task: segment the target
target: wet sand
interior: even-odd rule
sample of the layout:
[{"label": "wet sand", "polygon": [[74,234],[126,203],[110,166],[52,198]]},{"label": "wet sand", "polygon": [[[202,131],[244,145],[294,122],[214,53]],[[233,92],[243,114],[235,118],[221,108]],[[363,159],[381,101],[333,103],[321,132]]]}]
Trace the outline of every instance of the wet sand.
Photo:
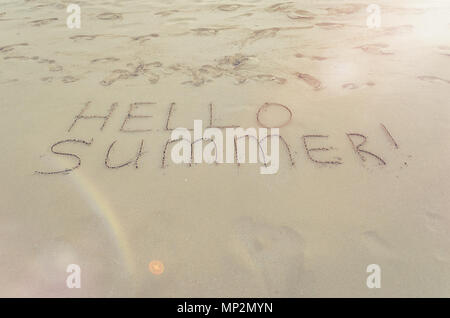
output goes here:
[{"label": "wet sand", "polygon": [[[7,0],[0,5],[0,133],[2,137],[0,221],[0,296],[45,297],[331,297],[375,297],[450,296],[449,135],[450,59],[448,1],[377,1],[381,8],[381,28],[369,29],[366,24],[368,1],[212,1],[73,1],[81,6],[81,29],[69,29],[66,24],[68,1],[35,0],[31,1]],[[274,175],[259,175],[259,164],[212,164],[176,165],[165,155],[172,128],[192,128],[196,118],[213,127],[241,126],[245,128],[280,126],[280,170]],[[366,266],[379,263],[382,271],[381,289],[368,289]],[[81,265],[81,289],[66,288],[67,264]],[[142,118],[128,116],[132,104],[139,103],[133,114]],[[77,154],[72,157],[52,152]]]}]

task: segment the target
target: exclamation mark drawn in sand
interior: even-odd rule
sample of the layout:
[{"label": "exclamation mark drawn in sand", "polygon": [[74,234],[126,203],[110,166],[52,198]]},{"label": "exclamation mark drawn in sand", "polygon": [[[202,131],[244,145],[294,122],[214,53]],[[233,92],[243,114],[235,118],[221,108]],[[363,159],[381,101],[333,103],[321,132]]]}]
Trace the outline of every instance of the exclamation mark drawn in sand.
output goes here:
[{"label": "exclamation mark drawn in sand", "polygon": [[394,145],[397,150],[399,147],[397,143],[387,128],[386,128],[384,124],[380,123],[381,128],[382,127],[384,131],[387,135]]}]

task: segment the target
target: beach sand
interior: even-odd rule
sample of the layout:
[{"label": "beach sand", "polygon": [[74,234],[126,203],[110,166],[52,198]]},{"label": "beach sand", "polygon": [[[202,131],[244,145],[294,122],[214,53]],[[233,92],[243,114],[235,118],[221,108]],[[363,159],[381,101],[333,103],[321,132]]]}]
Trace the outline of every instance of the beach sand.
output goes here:
[{"label": "beach sand", "polygon": [[[0,194],[0,296],[5,297],[357,297],[450,297],[450,217],[449,213],[450,105],[450,69],[449,2],[444,0],[414,1],[375,1],[381,7],[381,27],[370,29],[366,23],[370,1],[198,1],[105,0],[101,1],[4,0],[0,6],[0,132],[2,141]],[[195,118],[207,125],[252,127],[285,125],[280,129],[280,169],[275,175],[260,175],[260,164],[174,164],[164,149],[174,127],[192,128]],[[67,265],[76,263],[81,269],[81,289],[66,287]],[[71,2],[81,7],[81,28],[68,28],[66,7]],[[368,288],[366,267],[377,263],[381,269],[381,288]],[[143,103],[132,114],[153,117],[126,119],[132,103]],[[100,117],[75,120],[87,104],[84,115]],[[79,156],[57,155],[50,150],[54,150]],[[142,157],[134,160],[141,145]]]}]

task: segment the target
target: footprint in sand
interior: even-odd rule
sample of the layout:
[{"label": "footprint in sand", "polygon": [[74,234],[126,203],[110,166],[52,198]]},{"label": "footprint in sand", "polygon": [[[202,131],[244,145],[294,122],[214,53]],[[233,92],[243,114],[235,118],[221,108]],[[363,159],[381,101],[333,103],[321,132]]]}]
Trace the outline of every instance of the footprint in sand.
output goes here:
[{"label": "footprint in sand", "polygon": [[235,27],[217,27],[213,28],[203,27],[201,28],[191,29],[192,32],[199,36],[204,36],[217,35],[220,31],[233,29]]},{"label": "footprint in sand", "polygon": [[5,60],[12,59],[23,60],[27,60],[38,61],[38,63],[44,63],[40,61],[38,56],[28,57],[30,56],[8,56],[4,57]]},{"label": "footprint in sand", "polygon": [[327,60],[328,58],[329,57],[315,56],[311,56],[310,59],[320,61]]},{"label": "footprint in sand", "polygon": [[41,82],[42,81],[46,83],[51,83],[53,81],[53,77],[45,77],[41,78]]},{"label": "footprint in sand", "polygon": [[277,35],[277,34],[280,30],[280,28],[268,28],[270,29],[265,29],[253,31],[252,32],[249,37],[248,37],[242,41],[242,45],[255,42],[256,41],[267,38],[272,38]]},{"label": "footprint in sand", "polygon": [[75,36],[72,36],[69,38],[75,41],[80,40],[89,40],[87,41],[93,40],[102,35],[73,35]]},{"label": "footprint in sand", "polygon": [[297,30],[304,29],[308,29],[313,28],[312,24],[307,26],[295,27],[285,27],[283,28],[279,27],[275,27],[257,30],[252,31],[250,35],[248,37],[241,41],[241,46],[243,46],[247,44],[250,44],[262,39],[272,38],[276,36],[281,31]]},{"label": "footprint in sand", "polygon": [[137,64],[129,63],[127,64],[128,70],[124,69],[119,69],[113,70],[111,74],[108,75],[105,79],[100,82],[101,85],[106,86],[110,86],[115,82],[120,80],[124,80],[137,77],[142,76],[146,77],[151,84],[155,84],[159,81],[160,77],[158,74],[154,73],[154,68],[158,68],[163,65],[159,62],[154,62],[150,63],[138,62]]},{"label": "footprint in sand", "polygon": [[105,58],[99,58],[91,60],[91,63],[104,63],[115,62],[120,60],[119,58],[111,57],[107,57]]},{"label": "footprint in sand", "polygon": [[253,15],[253,13],[249,12],[247,13],[246,13],[234,16],[233,18],[249,17]]},{"label": "footprint in sand", "polygon": [[308,11],[304,10],[294,10],[296,11],[289,12],[287,13],[287,17],[291,19],[298,20],[309,20],[314,19],[314,14]]},{"label": "footprint in sand", "polygon": [[359,11],[365,7],[367,6],[363,4],[349,4],[344,6],[332,8],[326,8],[328,15],[348,15],[353,14]]},{"label": "footprint in sand", "polygon": [[218,10],[225,11],[235,11],[242,7],[242,5],[238,4],[227,4],[225,5],[221,5],[217,7]]},{"label": "footprint in sand", "polygon": [[375,86],[375,83],[370,81],[368,82],[367,82],[362,85],[361,86],[355,83],[346,83],[342,85],[342,88],[350,90],[366,87],[370,87]]},{"label": "footprint in sand", "polygon": [[58,18],[47,18],[49,19],[44,19],[36,20],[29,22],[32,26],[40,26],[45,25],[58,20]]},{"label": "footprint in sand", "polygon": [[321,81],[314,77],[308,74],[298,72],[294,75],[298,78],[302,80],[307,84],[312,87],[316,90],[319,90],[323,88]]},{"label": "footprint in sand", "polygon": [[225,69],[229,69],[236,70],[245,67],[254,66],[258,64],[259,62],[257,58],[253,55],[245,55],[238,53],[237,54],[230,56],[226,56],[218,60],[218,64],[221,68]]},{"label": "footprint in sand", "polygon": [[294,7],[295,3],[291,2],[285,2],[283,3],[278,3],[270,6],[265,9],[265,11],[270,12],[287,12],[291,10]]},{"label": "footprint in sand", "polygon": [[359,86],[357,84],[353,83],[346,83],[342,85],[342,88],[351,90],[359,88]]},{"label": "footprint in sand", "polygon": [[150,39],[159,37],[159,34],[155,33],[150,33],[152,34],[149,34],[133,37],[132,38],[133,41],[137,41],[141,44],[145,43],[147,41],[152,40]]},{"label": "footprint in sand", "polygon": [[11,51],[15,49],[15,47],[20,46],[27,46],[30,44],[26,43],[17,43],[19,44],[14,44],[8,45],[1,47],[0,48],[0,53],[6,53]]},{"label": "footprint in sand", "polygon": [[162,16],[164,17],[167,16],[180,12],[177,10],[168,10],[164,11],[156,12],[155,15]]},{"label": "footprint in sand", "polygon": [[211,76],[211,77],[216,78],[221,77],[224,73],[224,71],[218,67],[217,66],[209,65],[204,65],[199,68],[199,73]]},{"label": "footprint in sand", "polygon": [[55,64],[56,62],[55,60],[51,59],[50,59],[43,58],[39,59],[38,63],[45,64]]},{"label": "footprint in sand", "polygon": [[61,80],[62,82],[68,84],[66,83],[71,83],[75,82],[79,80],[80,79],[72,76],[64,76]]},{"label": "footprint in sand", "polygon": [[386,49],[390,46],[388,44],[380,43],[375,43],[373,44],[368,44],[356,47],[354,48],[356,49],[360,49],[364,52],[369,54],[380,55],[391,55],[395,54],[391,51],[390,51]]},{"label": "footprint in sand", "polygon": [[327,30],[332,30],[341,29],[348,25],[341,23],[331,23],[325,22],[323,23],[319,23],[315,24],[315,25]]},{"label": "footprint in sand", "polygon": [[54,63],[56,63],[56,61],[52,59],[42,58],[38,57],[40,56],[7,56],[3,58],[6,60],[12,59],[16,60],[29,61],[34,61],[38,63],[39,64],[47,64],[49,67],[49,71],[52,72],[58,72],[63,70],[63,67]]},{"label": "footprint in sand", "polygon": [[294,57],[299,58],[308,58],[312,60],[319,61],[323,61],[328,59],[328,57],[316,56],[306,56],[301,53],[298,53],[294,55],[296,56]]},{"label": "footprint in sand", "polygon": [[132,76],[130,72],[128,70],[116,69],[117,70],[113,70],[111,74],[110,74],[104,79],[99,83],[104,86],[109,86],[119,80],[123,80],[127,79],[131,76]]},{"label": "footprint in sand", "polygon": [[237,261],[247,268],[249,275],[256,275],[256,279],[263,280],[267,291],[270,295],[295,297],[302,295],[308,275],[304,265],[304,243],[299,233],[293,229],[287,226],[277,226],[256,222],[249,218],[243,218],[236,222],[230,238],[231,250],[236,252]]},{"label": "footprint in sand", "polygon": [[52,65],[49,67],[49,71],[52,72],[58,72],[63,70],[63,67],[60,65]]},{"label": "footprint in sand", "polygon": [[4,60],[14,59],[19,60],[29,60],[30,58],[31,57],[23,56],[6,56],[5,55]]},{"label": "footprint in sand", "polygon": [[443,83],[450,84],[450,81],[439,77],[433,76],[418,76],[418,79],[432,83]]},{"label": "footprint in sand", "polygon": [[180,22],[177,24],[184,24],[184,23],[197,21],[197,18],[193,17],[181,17],[179,18],[173,18],[168,20],[171,22]]},{"label": "footprint in sand", "polygon": [[97,16],[98,19],[103,20],[121,20],[123,17],[121,13],[113,13],[107,12],[109,13],[102,13],[98,15]]},{"label": "footprint in sand", "polygon": [[266,82],[274,82],[278,84],[285,84],[287,80],[284,78],[278,77],[271,74],[259,74],[261,75],[257,75],[249,77],[249,79],[257,81]]}]

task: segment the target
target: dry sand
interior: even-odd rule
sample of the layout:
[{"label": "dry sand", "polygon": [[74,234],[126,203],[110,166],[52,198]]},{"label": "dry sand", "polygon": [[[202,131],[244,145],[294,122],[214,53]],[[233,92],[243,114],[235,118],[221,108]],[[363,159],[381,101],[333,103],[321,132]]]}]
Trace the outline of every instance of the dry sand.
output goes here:
[{"label": "dry sand", "polygon": [[[381,29],[368,29],[366,6],[375,1],[297,1],[281,3],[274,1],[186,1],[116,0],[94,1],[4,0],[0,5],[0,132],[2,141],[0,195],[0,296],[134,296],[143,297],[204,296],[287,297],[318,296],[368,297],[391,296],[450,296],[449,133],[450,62],[449,2],[445,0],[413,1],[376,1],[381,7]],[[166,128],[169,109],[174,102],[169,127],[192,127],[194,118],[208,123],[213,105],[213,126],[259,127],[255,114],[264,103],[280,103],[292,110],[292,121],[279,130],[289,147],[292,159],[282,144],[280,171],[274,175],[259,175],[259,165],[176,165],[167,160],[162,168],[163,148],[171,133]],[[131,103],[155,103],[138,111],[154,117],[129,122],[129,129],[153,129],[147,132],[126,133],[120,130]],[[77,158],[52,154],[51,145],[72,138],[86,143],[61,143],[55,150],[79,155],[81,166],[67,174],[44,175],[36,173],[62,170],[77,165]],[[379,290],[366,287],[366,266],[375,263],[382,267],[382,285]],[[118,103],[102,131],[102,120],[80,120],[69,130],[76,116],[90,100],[86,115],[105,115],[113,103]],[[73,263],[81,266],[82,289],[66,288],[66,266]],[[72,2],[81,6],[81,29],[68,29],[66,6]],[[347,133],[365,135],[368,141],[362,148],[380,157],[385,164],[369,153],[361,153],[364,162],[353,149]],[[139,161],[114,170],[105,166],[105,156],[113,141],[109,165],[119,165],[131,160],[142,143],[144,153]],[[272,107],[263,114],[266,125],[284,121],[282,108]],[[333,147],[327,152],[306,153],[303,135],[328,135],[308,142],[317,147]],[[154,276],[147,267],[152,259],[164,263],[164,273]],[[315,161],[336,160],[341,164],[322,164]],[[351,134],[357,146],[363,137]]]}]

